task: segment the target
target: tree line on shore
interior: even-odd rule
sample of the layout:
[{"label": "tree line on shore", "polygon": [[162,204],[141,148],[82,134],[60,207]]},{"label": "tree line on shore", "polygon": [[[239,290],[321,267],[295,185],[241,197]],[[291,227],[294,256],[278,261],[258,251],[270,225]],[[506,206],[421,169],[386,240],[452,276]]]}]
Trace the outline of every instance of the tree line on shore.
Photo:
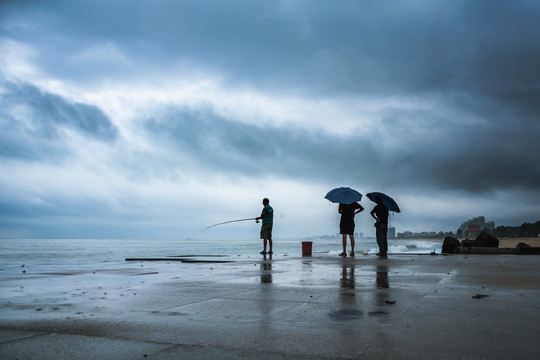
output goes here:
[{"label": "tree line on shore", "polygon": [[[540,220],[535,223],[524,223],[519,226],[510,226],[500,225],[493,229],[485,228],[481,230],[481,231],[492,235],[499,238],[508,238],[531,237],[537,237],[540,233]],[[458,230],[456,236],[461,237],[466,237],[470,234],[465,234]]]},{"label": "tree line on shore", "polygon": [[[519,226],[506,226],[502,225],[498,226],[494,229],[484,228],[477,233],[485,232],[499,238],[509,238],[532,237],[538,237],[540,233],[540,220],[534,223],[524,223]],[[453,232],[445,232],[441,231],[435,234],[433,233],[428,236],[424,233],[414,234],[403,236],[403,234],[399,233],[397,238],[400,239],[428,238],[439,238],[443,239],[448,236],[467,237],[471,234],[465,234],[459,229],[455,235]]]},{"label": "tree line on shore", "polygon": [[533,223],[524,223],[519,226],[498,226],[490,233],[495,236],[503,238],[506,237],[514,238],[519,237],[537,237],[540,233],[540,221]]}]

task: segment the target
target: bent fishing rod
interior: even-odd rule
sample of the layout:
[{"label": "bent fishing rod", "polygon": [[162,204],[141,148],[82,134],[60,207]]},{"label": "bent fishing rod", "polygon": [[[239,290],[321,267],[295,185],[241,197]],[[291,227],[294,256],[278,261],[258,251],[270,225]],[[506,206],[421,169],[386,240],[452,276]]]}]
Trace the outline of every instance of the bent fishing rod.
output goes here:
[{"label": "bent fishing rod", "polygon": [[249,218],[245,219],[240,219],[228,221],[220,223],[219,223],[209,226],[202,230],[203,231],[204,231],[212,227],[214,227],[220,225],[237,222],[246,221],[255,220],[258,224],[259,222],[260,221],[256,219],[258,218]]}]

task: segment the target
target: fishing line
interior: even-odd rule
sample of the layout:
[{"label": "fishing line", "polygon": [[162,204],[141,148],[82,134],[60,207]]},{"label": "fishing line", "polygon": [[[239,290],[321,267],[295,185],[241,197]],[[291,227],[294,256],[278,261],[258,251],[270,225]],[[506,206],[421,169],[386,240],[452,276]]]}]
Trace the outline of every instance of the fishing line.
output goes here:
[{"label": "fishing line", "polygon": [[209,228],[220,225],[237,222],[245,221],[256,220],[257,223],[260,221],[255,218],[249,218],[247,219],[240,219],[228,221],[220,223],[219,223],[209,226],[202,230],[203,231],[207,230]]}]

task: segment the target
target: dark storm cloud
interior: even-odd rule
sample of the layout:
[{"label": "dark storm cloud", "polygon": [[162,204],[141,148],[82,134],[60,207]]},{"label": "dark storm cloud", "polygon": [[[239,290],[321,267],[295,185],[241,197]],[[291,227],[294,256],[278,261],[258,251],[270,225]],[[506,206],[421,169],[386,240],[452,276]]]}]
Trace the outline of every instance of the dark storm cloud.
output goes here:
[{"label": "dark storm cloud", "polygon": [[[200,167],[219,172],[237,172],[254,175],[265,174],[278,174],[303,177],[320,173],[332,172],[340,162],[340,158],[350,158],[355,152],[354,148],[349,147],[351,140],[347,139],[339,140],[332,136],[318,131],[310,131],[294,127],[274,127],[240,123],[222,117],[207,109],[197,111],[172,109],[169,115],[163,118],[147,120],[145,127],[155,139],[165,138],[180,151],[194,158]],[[369,144],[365,143],[365,149],[369,148]]]},{"label": "dark storm cloud", "polygon": [[[40,3],[26,1],[8,2],[2,8],[3,31],[6,37],[33,44],[40,53],[40,66],[50,73],[68,80],[95,81],[117,79],[145,79],[182,64],[188,72],[190,66],[217,74],[231,86],[245,84],[279,93],[328,94],[344,93],[366,95],[423,96],[427,93],[465,92],[473,104],[488,99],[490,104],[497,104],[521,121],[537,122],[540,115],[539,89],[540,71],[540,4],[534,0],[498,1],[494,0],[438,2],[429,1],[399,2],[345,1],[340,4],[304,1],[159,1],[94,1],[90,2],[66,0]],[[80,54],[95,47],[101,47],[102,55],[80,59]],[[126,60],[106,60],[108,51],[117,52]],[[499,115],[478,113],[496,123]]]},{"label": "dark storm cloud", "polygon": [[[26,41],[35,40],[44,55],[44,63],[52,73],[76,78],[85,74],[97,79],[113,75],[126,76],[126,71],[142,70],[141,74],[183,61],[216,71],[230,79],[283,90],[298,89],[330,92],[405,92],[449,88],[459,88],[481,92],[498,92],[502,89],[517,91],[533,87],[539,74],[540,51],[536,45],[540,39],[540,7],[536,1],[502,1],[486,0],[441,2],[424,1],[402,2],[345,1],[340,3],[299,1],[162,1],[158,2],[134,1],[60,1],[43,3],[17,2],[3,8],[5,23],[34,25],[4,27],[9,37]],[[99,74],[90,73],[66,60],[89,46],[113,42],[130,58],[134,59],[143,67],[130,69],[112,64],[103,67]]]},{"label": "dark storm cloud", "polygon": [[[262,126],[238,123],[215,114],[209,109],[196,111],[172,109],[168,116],[146,121],[146,128],[156,140],[165,138],[180,151],[194,158],[200,167],[219,172],[237,172],[256,175],[261,174],[278,174],[293,177],[337,181],[347,178],[375,186],[417,188],[428,186],[477,192],[515,188],[540,190],[540,171],[537,165],[540,160],[536,136],[539,126],[516,122],[514,128],[473,125],[454,125],[446,118],[433,119],[433,113],[400,109],[388,112],[380,131],[368,138],[353,134],[343,136],[299,128]],[[438,129],[426,129],[435,125]]]},{"label": "dark storm cloud", "polygon": [[118,135],[117,129],[107,116],[96,106],[82,103],[72,102],[57,95],[42,91],[35,86],[4,81],[0,83],[3,90],[0,94],[0,146],[2,146],[1,156],[34,159],[62,156],[63,150],[62,129],[67,128],[75,130],[88,137],[102,141],[114,141]]},{"label": "dark storm cloud", "polygon": [[386,133],[380,135],[395,140],[397,148],[386,152],[390,173],[421,186],[428,185],[451,189],[457,189],[475,192],[484,192],[499,189],[510,189],[515,188],[540,190],[540,168],[536,165],[540,160],[540,155],[537,137],[540,131],[540,124],[522,120],[518,118],[501,116],[495,119],[474,119],[480,123],[469,124],[452,117],[443,117],[435,113],[402,109],[397,109],[388,112],[385,122]]},{"label": "dark storm cloud", "polygon": [[[392,136],[395,140],[391,147],[353,135],[341,138],[314,130],[265,128],[185,113],[184,123],[148,123],[148,129],[172,128],[180,144],[191,147],[190,154],[210,164],[217,158],[232,169],[251,171],[249,157],[269,162],[271,169],[285,174],[352,171],[366,178],[364,166],[381,175],[366,175],[373,180],[389,182],[388,170],[420,184],[436,182],[439,186],[481,191],[501,186],[536,187],[539,172],[535,168],[539,151],[534,137],[538,135],[540,60],[540,6],[536,1],[462,1],[442,2],[424,1],[387,3],[367,1],[352,1],[339,4],[303,1],[226,1],[162,1],[153,3],[144,1],[66,1],[42,3],[20,1],[4,3],[1,16],[4,32],[8,38],[33,44],[41,55],[40,65],[50,73],[68,80],[86,80],[144,78],[179,64],[210,70],[225,79],[227,85],[248,84],[258,89],[317,95],[343,93],[359,95],[404,96],[421,99],[429,93],[439,93],[445,107],[463,110],[460,115],[404,109],[387,109],[382,136]],[[116,50],[128,59],[127,63],[99,60],[89,56],[85,61],[73,61],[82,53],[95,46]],[[467,116],[486,125],[473,125],[458,116]],[[227,158],[217,143],[229,152]],[[319,163],[328,163],[320,171]]]}]

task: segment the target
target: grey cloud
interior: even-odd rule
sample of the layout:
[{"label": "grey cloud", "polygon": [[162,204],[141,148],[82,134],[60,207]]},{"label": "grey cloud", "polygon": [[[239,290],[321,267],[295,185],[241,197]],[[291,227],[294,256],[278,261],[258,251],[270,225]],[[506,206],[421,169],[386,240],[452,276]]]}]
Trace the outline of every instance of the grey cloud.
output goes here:
[{"label": "grey cloud", "polygon": [[[161,1],[157,3],[130,1],[57,1],[40,4],[33,2],[10,2],[3,6],[2,24],[6,37],[28,43],[37,49],[43,70],[61,79],[80,82],[107,81],[144,81],[158,78],[179,65],[217,74],[227,88],[246,84],[261,91],[321,96],[352,93],[369,96],[423,96],[430,93],[463,93],[468,99],[455,104],[489,121],[498,122],[502,115],[534,124],[540,115],[538,82],[540,78],[540,6],[536,1],[518,0],[510,2],[498,0],[437,2],[402,2],[391,5],[369,1],[339,2],[341,4],[281,1],[265,2],[239,1]],[[72,60],[94,46],[111,46],[127,59],[127,63],[89,58],[81,63]]]},{"label": "grey cloud", "polygon": [[[279,1],[267,2],[237,1],[163,1],[156,3],[129,1],[121,2],[96,1],[90,2],[58,1],[41,5],[27,2],[5,8],[7,22],[36,23],[30,30],[8,31],[9,36],[27,41],[47,37],[39,46],[51,61],[48,65],[50,71],[77,78],[83,71],[66,63],[66,59],[93,44],[113,42],[148,71],[173,65],[181,60],[217,71],[232,81],[249,82],[258,86],[279,88],[283,91],[300,88],[306,91],[387,92],[404,92],[456,87],[482,92],[533,85],[540,74],[537,65],[540,55],[537,45],[540,39],[540,8],[536,2],[524,0],[511,2],[487,0],[483,1],[457,1],[435,4],[430,1],[387,4],[368,1],[339,2],[341,4]],[[92,78],[127,75],[122,69],[113,64],[110,72],[105,65],[98,74],[91,74]],[[139,67],[129,71],[140,71]]]},{"label": "grey cloud", "polygon": [[[343,136],[291,127],[277,127],[242,124],[215,114],[210,109],[195,111],[177,109],[171,111],[167,117],[147,121],[146,128],[154,137],[164,137],[180,151],[192,157],[201,167],[222,172],[236,172],[254,175],[261,174],[276,174],[293,177],[327,180],[338,182],[348,179],[372,186],[420,188],[427,186],[434,188],[456,189],[474,192],[485,192],[500,188],[504,189],[517,188],[538,190],[540,186],[540,172],[536,165],[540,160],[536,136],[538,128],[525,122],[514,128],[491,126],[468,126],[451,124],[452,119],[436,118],[430,112],[398,109],[388,113],[380,132],[368,138],[354,134]],[[389,146],[393,139],[397,144]]]},{"label": "grey cloud", "polygon": [[[144,231],[144,225],[141,229],[124,231],[128,228],[141,226],[133,221],[133,214],[126,215],[118,214],[107,204],[94,198],[83,201],[79,199],[70,199],[54,194],[47,194],[42,197],[43,202],[38,204],[26,202],[15,196],[9,196],[0,197],[0,231],[4,234],[24,234],[23,237],[64,238],[79,237],[83,234],[87,237],[113,237],[136,236]],[[154,232],[159,231],[159,226],[155,226]],[[125,202],[131,204],[129,199],[124,199]],[[146,236],[151,236],[151,231],[147,232]],[[131,208],[139,208],[137,205]]]},{"label": "grey cloud", "polygon": [[172,110],[164,118],[148,120],[145,124],[145,129],[155,136],[164,137],[176,148],[196,160],[197,165],[203,168],[218,166],[224,171],[228,169],[235,171],[248,171],[252,164],[275,159],[276,155],[276,146],[267,140],[272,136],[261,128],[250,125],[243,125],[223,118],[207,110],[192,111],[188,110]]},{"label": "grey cloud", "polygon": [[164,137],[180,151],[193,157],[202,168],[217,169],[222,172],[238,172],[255,175],[262,174],[281,174],[285,176],[303,176],[331,172],[341,159],[351,158],[355,150],[352,146],[347,150],[350,140],[343,141],[319,132],[311,132],[294,127],[280,128],[239,123],[222,117],[214,113],[209,109],[195,111],[184,109],[171,109],[170,114],[162,118],[151,119],[146,122],[145,128],[156,139]]},{"label": "grey cloud", "polygon": [[88,137],[101,141],[114,141],[118,136],[117,129],[107,116],[96,106],[82,103],[73,103],[57,95],[42,91],[33,85],[8,82],[1,83],[3,90],[0,94],[0,127],[2,131],[0,136],[1,156],[14,157],[30,159],[34,158],[61,157],[63,153],[63,144],[60,130],[64,127],[73,129]]},{"label": "grey cloud", "polygon": [[[460,115],[439,114],[435,111],[431,112],[403,109],[394,109],[387,113],[384,127],[389,137],[395,139],[398,150],[387,154],[393,171],[398,175],[415,183],[451,189],[457,189],[475,192],[484,192],[500,189],[540,189],[540,170],[536,165],[540,160],[540,153],[537,138],[540,128],[540,124],[511,116],[498,114],[505,112],[504,107],[494,103],[480,105],[492,108],[484,118],[473,112]],[[473,120],[463,121],[455,116],[472,116]]]}]

